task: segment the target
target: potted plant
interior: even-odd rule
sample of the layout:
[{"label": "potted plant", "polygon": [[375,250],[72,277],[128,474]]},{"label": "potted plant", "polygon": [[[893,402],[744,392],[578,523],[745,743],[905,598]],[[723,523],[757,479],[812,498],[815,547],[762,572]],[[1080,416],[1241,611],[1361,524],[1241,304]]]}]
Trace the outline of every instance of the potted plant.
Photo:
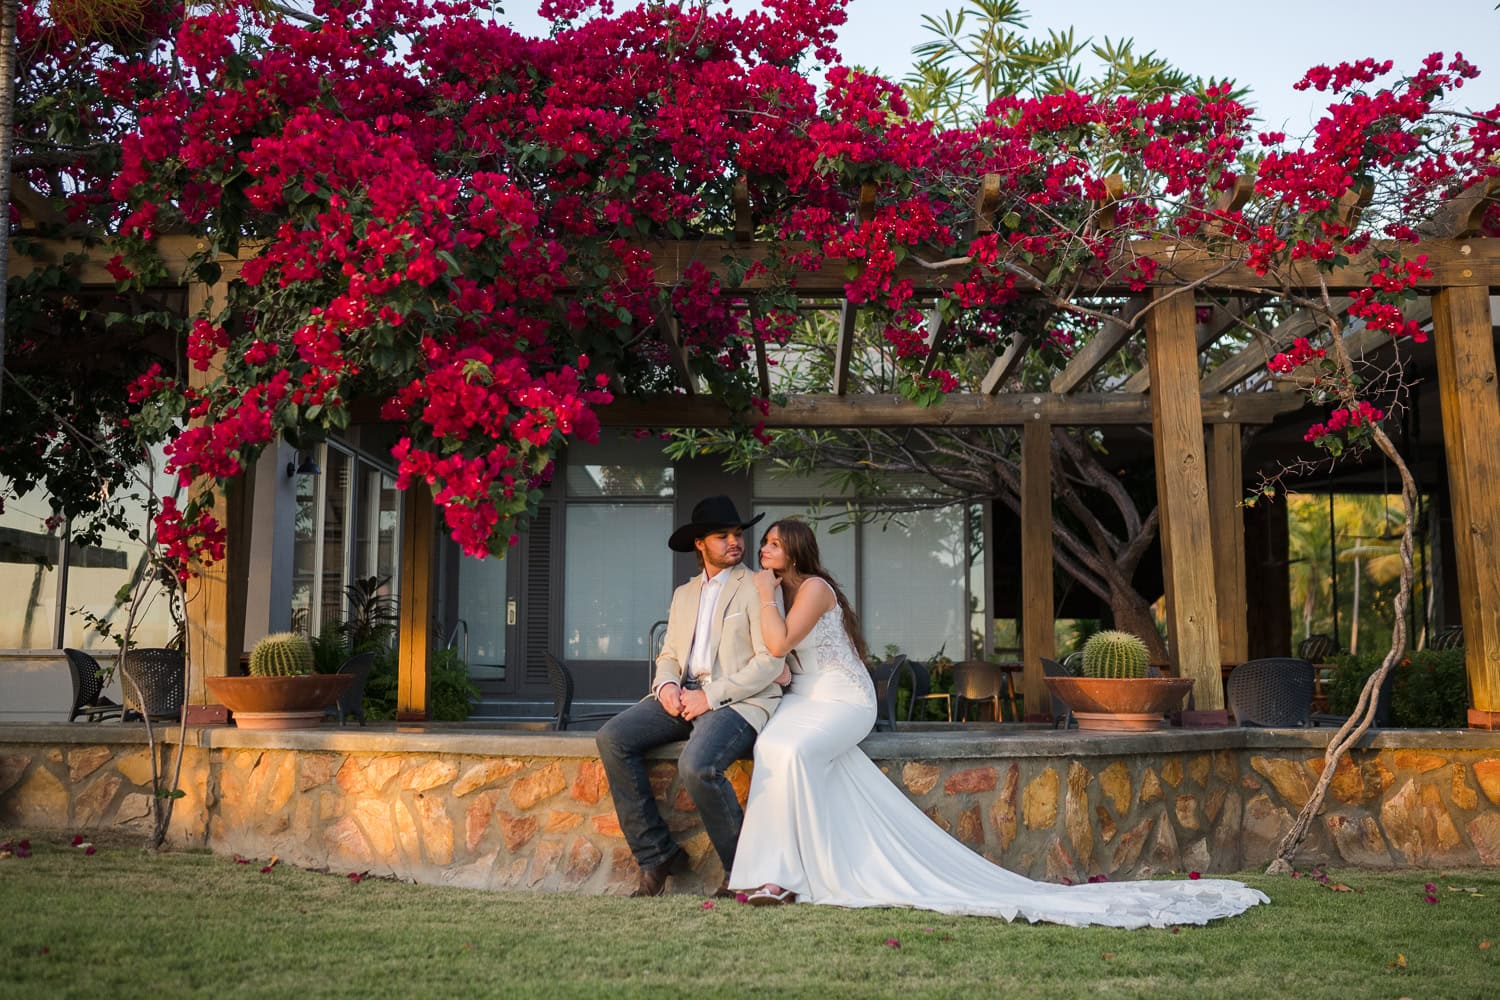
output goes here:
[{"label": "potted plant", "polygon": [[309,639],[297,633],[273,633],[262,638],[252,650],[249,665],[250,675],[243,677],[210,677],[205,680],[215,697],[231,711],[236,725],[246,729],[285,729],[321,724],[329,707],[335,703],[354,678],[348,674],[319,674],[313,672],[314,656]]},{"label": "potted plant", "polygon": [[1082,730],[1143,731],[1163,728],[1165,713],[1177,707],[1192,686],[1191,678],[1147,676],[1148,648],[1139,637],[1123,631],[1107,630],[1096,633],[1086,641],[1083,651],[1083,677],[1046,677],[1045,681],[1054,694],[1068,705]]}]

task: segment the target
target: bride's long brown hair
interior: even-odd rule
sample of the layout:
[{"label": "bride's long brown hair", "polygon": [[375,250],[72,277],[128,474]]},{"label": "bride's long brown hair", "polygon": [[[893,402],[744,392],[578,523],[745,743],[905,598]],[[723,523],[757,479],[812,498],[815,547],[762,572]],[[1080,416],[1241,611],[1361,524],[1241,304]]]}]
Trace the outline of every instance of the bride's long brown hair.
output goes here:
[{"label": "bride's long brown hair", "polygon": [[858,618],[846,596],[836,581],[822,564],[816,538],[811,528],[798,519],[783,519],[771,524],[766,531],[776,530],[789,563],[789,568],[806,577],[818,577],[828,584],[833,591],[842,613],[843,624],[847,635],[862,661],[868,662],[868,649],[860,628]]}]

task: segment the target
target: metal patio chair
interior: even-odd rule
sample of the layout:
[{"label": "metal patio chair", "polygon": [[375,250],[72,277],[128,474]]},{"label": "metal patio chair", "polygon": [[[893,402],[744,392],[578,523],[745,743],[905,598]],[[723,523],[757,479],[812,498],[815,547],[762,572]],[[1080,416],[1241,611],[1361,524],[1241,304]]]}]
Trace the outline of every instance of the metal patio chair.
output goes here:
[{"label": "metal patio chair", "polygon": [[[1054,728],[1068,729],[1076,726],[1076,722],[1066,702],[1054,694],[1050,695],[1052,723]],[[1076,672],[1068,668],[1064,663],[1048,657],[1041,657],[1044,676],[1063,677],[1077,676]]]},{"label": "metal patio chair", "polygon": [[[1390,710],[1392,691],[1397,673],[1396,668],[1392,667],[1377,694],[1376,709],[1371,729],[1388,728],[1390,720]],[[1342,726],[1350,716],[1326,713],[1312,713],[1310,723],[1314,726]]]},{"label": "metal patio chair", "polygon": [[953,668],[953,684],[954,716],[967,722],[965,711],[968,703],[990,703],[995,722],[1003,721],[1001,706],[1002,699],[1013,702],[1007,673],[997,664],[982,660],[965,660],[955,664]]},{"label": "metal patio chair", "polygon": [[1462,625],[1453,625],[1445,628],[1436,633],[1428,643],[1428,648],[1435,650],[1448,650],[1464,648],[1464,631]]},{"label": "metal patio chair", "polygon": [[571,724],[582,722],[603,722],[613,717],[617,712],[574,714],[572,709],[575,687],[571,672],[564,664],[549,653],[543,653],[549,682],[553,695],[553,710],[552,729],[559,731],[567,730]]},{"label": "metal patio chair", "polygon": [[907,665],[907,657],[903,654],[899,654],[891,659],[870,664],[869,669],[875,689],[877,713],[875,727],[876,731],[894,731],[896,727],[896,707],[899,695],[900,679],[903,670]]}]

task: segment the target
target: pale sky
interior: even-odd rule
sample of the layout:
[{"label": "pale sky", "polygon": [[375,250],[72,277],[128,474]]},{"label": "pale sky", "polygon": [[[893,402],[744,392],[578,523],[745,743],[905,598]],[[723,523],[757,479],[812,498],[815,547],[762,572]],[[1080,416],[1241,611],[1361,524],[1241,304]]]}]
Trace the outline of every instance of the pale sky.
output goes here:
[{"label": "pale sky", "polygon": [[[1238,6],[1194,0],[1154,0],[1130,5],[1114,0],[1033,0],[1027,5],[1031,32],[1044,37],[1047,29],[1074,27],[1079,38],[1134,38],[1138,52],[1154,50],[1179,68],[1203,76],[1228,77],[1252,88],[1250,103],[1261,111],[1264,124],[1298,136],[1309,131],[1323,105],[1315,92],[1297,93],[1291,87],[1310,66],[1364,58],[1393,59],[1393,72],[1410,72],[1431,51],[1461,52],[1484,73],[1458,94],[1457,107],[1488,109],[1500,103],[1500,15],[1493,0],[1365,0],[1356,4],[1336,4],[1323,0],[1265,0]],[[852,0],[838,46],[846,63],[861,65],[898,81],[911,69],[911,48],[929,37],[921,18],[960,8],[962,0]],[[549,25],[536,15],[537,0],[500,0],[505,20],[525,34],[544,35]],[[616,0],[618,9],[628,9],[632,0]],[[754,0],[736,0],[735,6],[747,6]]]}]

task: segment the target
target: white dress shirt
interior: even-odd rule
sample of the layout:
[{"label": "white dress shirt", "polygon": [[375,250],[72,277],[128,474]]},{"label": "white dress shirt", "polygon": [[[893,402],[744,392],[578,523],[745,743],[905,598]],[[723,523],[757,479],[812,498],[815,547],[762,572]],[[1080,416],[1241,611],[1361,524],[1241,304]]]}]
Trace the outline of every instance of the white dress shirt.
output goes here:
[{"label": "white dress shirt", "polygon": [[713,659],[710,642],[714,611],[728,574],[726,569],[708,577],[705,569],[705,579],[700,595],[697,617],[684,677],[705,681],[710,678]]}]

